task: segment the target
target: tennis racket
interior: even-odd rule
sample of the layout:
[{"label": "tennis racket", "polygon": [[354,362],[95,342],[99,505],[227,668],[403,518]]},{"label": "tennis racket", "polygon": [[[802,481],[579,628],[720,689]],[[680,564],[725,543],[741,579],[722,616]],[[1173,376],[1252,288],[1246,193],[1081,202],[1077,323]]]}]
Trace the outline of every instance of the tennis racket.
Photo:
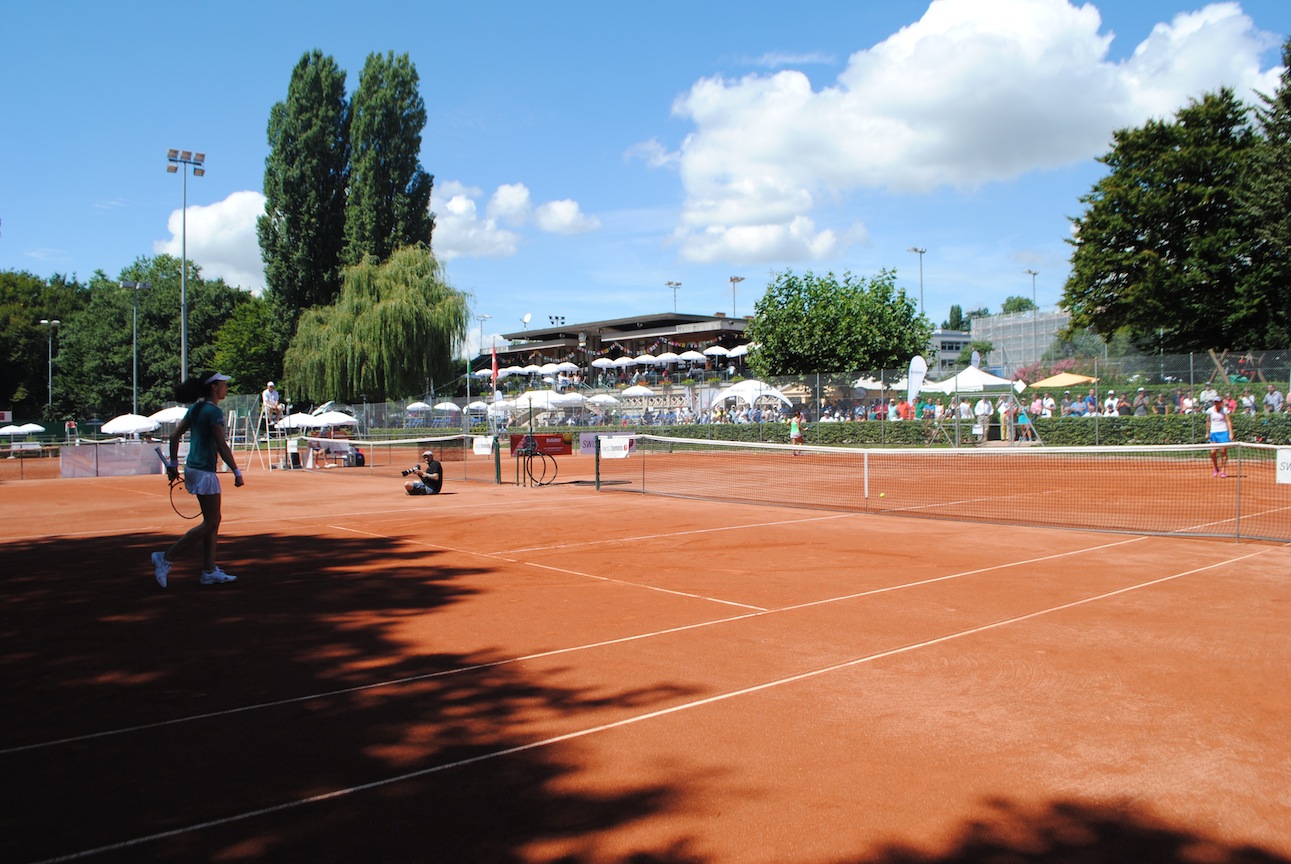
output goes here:
[{"label": "tennis racket", "polygon": [[168,477],[170,503],[175,513],[183,519],[190,520],[198,518],[201,514],[199,506],[196,512],[191,515],[184,512],[177,506],[174,496],[176,488],[182,485],[183,480],[177,468],[173,469],[159,447],[154,447],[154,451],[162,463],[163,467],[163,473]]}]

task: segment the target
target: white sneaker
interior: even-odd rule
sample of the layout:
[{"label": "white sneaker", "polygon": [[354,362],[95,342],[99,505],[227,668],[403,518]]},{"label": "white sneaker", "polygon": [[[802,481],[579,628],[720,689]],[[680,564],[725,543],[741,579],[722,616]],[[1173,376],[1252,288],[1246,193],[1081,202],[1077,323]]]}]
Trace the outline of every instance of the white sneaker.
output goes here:
[{"label": "white sneaker", "polygon": [[202,572],[200,579],[200,584],[204,585],[229,583],[236,581],[236,577],[230,574],[225,573],[222,569],[217,566],[213,571],[207,572]]},{"label": "white sneaker", "polygon": [[155,578],[160,587],[167,588],[168,577],[171,567],[171,563],[164,558],[164,552],[159,551],[151,554],[151,559],[154,569]]}]

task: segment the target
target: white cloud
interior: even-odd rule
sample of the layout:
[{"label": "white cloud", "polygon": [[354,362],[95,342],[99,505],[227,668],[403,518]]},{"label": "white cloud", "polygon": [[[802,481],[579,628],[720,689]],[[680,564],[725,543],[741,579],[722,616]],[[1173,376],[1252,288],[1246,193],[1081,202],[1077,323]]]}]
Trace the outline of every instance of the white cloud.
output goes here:
[{"label": "white cloud", "polygon": [[[187,212],[187,258],[200,266],[202,276],[209,279],[222,278],[227,283],[259,294],[265,287],[264,269],[256,234],[256,218],[264,212],[265,197],[257,191],[241,191],[233,193],[222,201],[206,206],[189,206]],[[167,226],[172,236],[168,239],[154,243],[154,252],[181,257],[184,237],[183,210],[176,210],[168,217]]]},{"label": "white cloud", "polygon": [[578,203],[568,199],[544,203],[535,210],[535,222],[540,229],[548,232],[569,235],[585,233],[598,229],[601,223],[596,217],[583,214]]},{"label": "white cloud", "polygon": [[[1106,151],[1112,131],[1170,113],[1200,94],[1227,84],[1248,100],[1252,88],[1273,92],[1278,70],[1259,70],[1260,53],[1276,43],[1233,3],[1214,4],[1158,25],[1127,60],[1113,63],[1107,56],[1113,36],[1100,32],[1101,18],[1093,5],[1074,6],[1064,0],[934,0],[923,17],[873,47],[856,52],[833,84],[817,90],[802,71],[700,80],[674,104],[674,113],[695,125],[677,153],[686,199],[676,239],[685,260],[762,261],[796,248],[799,260],[837,256],[864,231],[819,229],[803,217],[862,188],[914,194],[944,187],[968,189],[1086,160]],[[663,146],[651,140],[628,151],[658,166],[669,161]]]},{"label": "white cloud", "polygon": [[521,225],[528,221],[532,208],[529,190],[522,184],[504,184],[496,190],[490,200],[488,207],[488,214],[492,217],[501,219],[515,225]]},{"label": "white cloud", "polygon": [[431,242],[436,255],[445,262],[457,257],[486,258],[509,257],[517,252],[519,241],[519,235],[498,226],[496,218],[480,218],[474,198],[479,196],[479,191],[460,187],[437,212],[436,228]]}]

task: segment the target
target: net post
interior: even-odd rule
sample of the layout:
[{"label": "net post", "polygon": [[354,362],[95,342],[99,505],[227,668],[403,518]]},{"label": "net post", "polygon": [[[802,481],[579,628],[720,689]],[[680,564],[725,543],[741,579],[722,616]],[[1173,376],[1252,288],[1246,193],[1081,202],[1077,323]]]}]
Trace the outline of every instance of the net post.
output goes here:
[{"label": "net post", "polygon": [[1241,501],[1242,453],[1244,449],[1240,444],[1235,448],[1237,452],[1236,489],[1235,518],[1234,520],[1235,530],[1235,541],[1240,543],[1241,539]]},{"label": "net post", "polygon": [[866,510],[868,510],[869,488],[869,452],[868,450],[863,453],[863,464],[862,468],[863,482],[863,497],[866,503]]},{"label": "net post", "polygon": [[594,439],[595,490],[599,492],[601,487],[601,476],[600,472],[601,456],[601,439],[600,435],[596,435]]},{"label": "net post", "polygon": [[492,446],[495,480],[495,485],[501,485],[500,440],[500,436],[496,434],[492,436]]}]

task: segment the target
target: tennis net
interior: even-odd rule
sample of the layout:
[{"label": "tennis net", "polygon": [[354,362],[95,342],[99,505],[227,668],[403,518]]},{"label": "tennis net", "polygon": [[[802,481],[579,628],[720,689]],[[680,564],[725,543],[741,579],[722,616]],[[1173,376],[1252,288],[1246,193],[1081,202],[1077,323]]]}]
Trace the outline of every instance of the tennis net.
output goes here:
[{"label": "tennis net", "polygon": [[429,449],[440,463],[446,480],[464,480],[500,483],[500,456],[496,437],[455,434],[420,438],[359,440],[350,438],[305,436],[287,439],[284,463],[294,468],[313,470],[344,468],[400,476],[400,472],[425,463],[422,454]]},{"label": "tennis net", "polygon": [[635,435],[623,446],[598,448],[596,468],[597,488],[724,501],[778,504],[860,512],[980,522],[1157,534],[1230,537],[1291,542],[1291,484],[1275,482],[1279,461],[1291,460],[1291,450],[1252,444],[1229,444],[1226,477],[1215,476],[1209,445],[1054,448],[863,449],[728,442]]}]

